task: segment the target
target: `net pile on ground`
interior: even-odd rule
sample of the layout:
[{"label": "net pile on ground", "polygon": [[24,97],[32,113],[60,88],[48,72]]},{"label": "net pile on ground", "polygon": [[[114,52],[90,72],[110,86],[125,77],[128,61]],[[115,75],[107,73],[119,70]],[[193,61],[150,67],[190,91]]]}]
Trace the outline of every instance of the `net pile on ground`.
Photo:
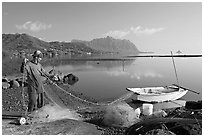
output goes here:
[{"label": "net pile on ground", "polygon": [[[123,101],[124,100],[125,100],[133,95],[133,93],[128,93],[110,103],[97,103],[86,100],[78,97],[74,95],[68,90],[66,90],[56,84],[50,84],[46,83],[44,87],[45,95],[46,95],[46,99],[49,103],[37,111],[32,114],[34,120],[35,118],[37,122],[46,122],[55,120],[66,119],[64,118],[79,120],[86,121],[84,120],[95,118],[95,119],[100,118],[102,118],[105,125],[109,125],[112,126],[113,124],[109,122],[109,117],[113,117],[117,116],[118,118],[114,119],[113,123],[120,123],[118,126],[129,125],[127,122],[131,122],[137,118],[136,115],[134,117],[134,110]],[[119,122],[117,121],[122,121],[123,125]],[[86,115],[89,114],[89,116]]]}]

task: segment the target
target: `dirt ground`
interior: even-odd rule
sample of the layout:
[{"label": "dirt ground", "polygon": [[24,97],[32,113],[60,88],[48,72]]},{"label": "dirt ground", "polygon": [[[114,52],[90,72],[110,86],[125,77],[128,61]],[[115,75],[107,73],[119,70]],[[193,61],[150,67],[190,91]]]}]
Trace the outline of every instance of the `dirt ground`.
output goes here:
[{"label": "dirt ground", "polygon": [[69,119],[64,119],[66,120],[60,120],[52,122],[48,122],[39,124],[25,125],[17,125],[15,121],[16,120],[3,120],[2,123],[2,134],[5,135],[98,135],[103,134],[103,130],[98,127],[95,125],[87,123]]},{"label": "dirt ground", "polygon": [[[66,119],[49,122],[38,123],[34,123],[29,125],[19,125],[15,119],[2,119],[2,134],[5,135],[61,135],[122,135],[126,133],[127,128],[123,128],[109,127],[101,125],[102,114],[99,110],[95,109],[95,113],[89,113],[81,111],[81,115],[82,114],[87,117],[92,118],[91,120],[83,121],[79,121],[70,119]],[[24,111],[22,104],[22,96],[21,92],[23,87],[18,87],[20,88],[2,90],[2,112],[10,112],[23,113]],[[202,109],[195,109],[197,110],[182,108],[177,109],[166,110],[168,117],[187,118],[198,120],[202,120]],[[202,124],[197,123],[195,124],[191,124],[184,127],[182,132],[186,131],[188,135],[189,134],[200,135],[202,134]],[[92,101],[96,101],[81,94],[73,91],[69,91],[81,98]],[[156,132],[151,130],[144,134],[166,134],[166,132],[162,132],[160,131]],[[75,105],[80,105],[81,102],[74,101]],[[66,95],[61,95],[61,97],[66,97]],[[71,102],[65,102],[65,104],[69,104]],[[68,86],[66,90],[70,90]],[[147,127],[147,129],[151,127]],[[26,98],[27,100],[27,95]],[[157,130],[159,129],[154,129]]]},{"label": "dirt ground", "polygon": [[[95,121],[94,119],[91,121],[79,121],[70,119],[66,119],[54,121],[50,122],[36,123],[29,125],[19,125],[16,119],[2,119],[2,134],[5,135],[12,135],[10,134],[19,135],[56,135],[60,134],[65,135],[65,134],[74,135],[98,135],[103,134],[107,135],[124,134],[125,130],[125,128],[120,128],[106,127],[98,126],[100,121]],[[22,87],[17,88],[7,89],[2,90],[2,112],[7,113],[17,114],[21,113],[21,114],[25,111],[23,107],[22,96]],[[97,119],[100,119],[100,112],[96,113],[84,113],[84,116],[91,118],[90,117]],[[82,94],[76,92],[70,91],[71,92],[77,96],[84,99],[91,101],[97,101]],[[64,96],[64,104],[68,104],[74,103],[66,100],[67,96],[67,94],[62,94],[61,97],[62,99]],[[76,106],[80,106],[81,102],[74,101],[75,105]],[[28,97],[26,93],[25,95],[25,100],[27,104],[28,101]],[[65,86],[63,88],[69,91],[69,87]],[[26,91],[26,87],[24,90]],[[82,110],[81,113],[83,113]]]}]

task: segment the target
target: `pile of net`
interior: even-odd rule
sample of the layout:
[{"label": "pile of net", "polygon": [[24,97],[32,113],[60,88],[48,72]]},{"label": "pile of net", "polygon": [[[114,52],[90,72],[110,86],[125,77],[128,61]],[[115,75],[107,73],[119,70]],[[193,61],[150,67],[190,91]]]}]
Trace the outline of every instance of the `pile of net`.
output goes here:
[{"label": "pile of net", "polygon": [[73,94],[73,92],[70,92],[70,88],[66,89],[66,90],[60,86],[54,83],[50,84],[51,83],[46,83],[44,86],[45,95],[46,101],[47,102],[45,106],[32,113],[32,117],[33,121],[38,122],[48,122],[63,119],[71,119],[83,121],[90,121],[94,120],[104,125],[109,126],[123,127],[127,127],[133,124],[139,120],[133,108],[128,105],[124,100],[125,100],[133,95],[133,93],[128,93],[110,103],[104,103],[94,102],[84,99],[80,98]]}]

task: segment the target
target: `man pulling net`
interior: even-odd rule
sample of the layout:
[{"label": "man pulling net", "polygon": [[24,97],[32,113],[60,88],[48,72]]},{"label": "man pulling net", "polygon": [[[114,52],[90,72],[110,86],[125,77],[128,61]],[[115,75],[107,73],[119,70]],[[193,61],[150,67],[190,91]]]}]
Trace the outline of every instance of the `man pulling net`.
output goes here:
[{"label": "man pulling net", "polygon": [[[46,72],[40,63],[40,60],[41,62],[43,56],[41,51],[37,50],[33,53],[32,57],[33,57],[31,61],[25,58],[23,64],[22,62],[21,71],[24,74],[26,74],[28,86],[27,85],[28,91],[27,89],[29,99],[28,106],[28,113],[31,113],[39,108],[43,107],[44,105],[44,91],[43,82],[46,78],[51,76]],[[24,75],[23,76],[24,78]]]},{"label": "man pulling net", "polygon": [[[38,50],[33,53],[33,58],[31,61],[27,61],[24,65],[26,67],[23,67],[25,71],[22,71],[27,74],[28,90],[29,99],[28,108],[29,115],[32,116],[32,121],[48,121],[57,120],[65,118],[75,119],[77,120],[81,120],[84,118],[77,112],[82,112],[81,110],[83,110],[83,112],[90,111],[95,111],[97,107],[100,112],[105,110],[107,106],[121,101],[126,99],[130,97],[133,93],[129,93],[118,99],[110,103],[95,103],[78,97],[71,93],[71,88],[65,89],[55,83],[54,83],[49,79],[53,76],[45,72],[45,71],[40,63],[40,62],[42,58],[42,53]],[[45,105],[44,99],[47,99],[48,103],[48,104]],[[43,82],[47,79],[48,82]]]}]

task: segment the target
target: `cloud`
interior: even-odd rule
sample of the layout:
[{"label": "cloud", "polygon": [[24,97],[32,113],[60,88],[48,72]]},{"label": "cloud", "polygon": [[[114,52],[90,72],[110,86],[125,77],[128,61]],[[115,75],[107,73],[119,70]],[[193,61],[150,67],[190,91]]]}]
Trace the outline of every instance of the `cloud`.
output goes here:
[{"label": "cloud", "polygon": [[114,31],[110,31],[103,35],[106,36],[110,36],[116,38],[120,38],[124,37],[130,33],[130,31],[124,31],[116,30]]},{"label": "cloud", "polygon": [[24,24],[20,25],[16,25],[16,28],[20,30],[27,30],[31,31],[36,32],[43,30],[45,30],[50,28],[53,26],[50,24],[48,24],[38,21],[35,22],[29,21],[25,22]]},{"label": "cloud", "polygon": [[110,36],[116,38],[121,38],[126,36],[132,33],[136,35],[151,35],[159,32],[164,30],[166,28],[159,27],[161,28],[146,28],[139,26],[135,27],[131,27],[128,29],[125,30],[127,31],[119,30],[112,30],[104,34],[104,36]]},{"label": "cloud", "polygon": [[153,34],[161,31],[165,29],[160,27],[161,28],[144,28],[140,26],[136,26],[138,27],[131,27],[130,30],[135,34],[151,35]]}]

